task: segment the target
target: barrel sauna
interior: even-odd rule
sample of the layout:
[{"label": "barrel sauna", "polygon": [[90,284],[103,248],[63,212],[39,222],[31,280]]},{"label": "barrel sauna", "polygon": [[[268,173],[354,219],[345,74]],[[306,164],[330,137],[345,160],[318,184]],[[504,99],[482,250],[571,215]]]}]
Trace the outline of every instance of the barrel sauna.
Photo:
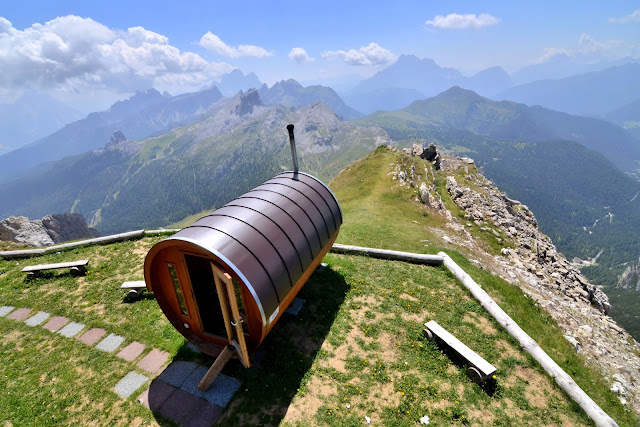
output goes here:
[{"label": "barrel sauna", "polygon": [[172,324],[191,342],[207,354],[216,355],[222,346],[232,347],[245,366],[249,366],[249,355],[256,350],[334,243],[342,222],[342,213],[336,197],[320,180],[308,174],[294,171],[280,174],[262,184],[152,247],[145,260],[144,272],[147,290],[153,291],[160,307]]}]

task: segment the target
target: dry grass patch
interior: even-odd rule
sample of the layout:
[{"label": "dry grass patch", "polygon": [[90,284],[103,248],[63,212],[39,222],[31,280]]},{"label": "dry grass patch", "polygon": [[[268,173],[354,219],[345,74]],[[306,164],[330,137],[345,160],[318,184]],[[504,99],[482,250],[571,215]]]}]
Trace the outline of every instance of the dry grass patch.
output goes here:
[{"label": "dry grass patch", "polygon": [[462,321],[470,324],[477,328],[485,334],[490,335],[496,335],[497,331],[490,321],[485,317],[473,312],[470,312],[465,314]]}]

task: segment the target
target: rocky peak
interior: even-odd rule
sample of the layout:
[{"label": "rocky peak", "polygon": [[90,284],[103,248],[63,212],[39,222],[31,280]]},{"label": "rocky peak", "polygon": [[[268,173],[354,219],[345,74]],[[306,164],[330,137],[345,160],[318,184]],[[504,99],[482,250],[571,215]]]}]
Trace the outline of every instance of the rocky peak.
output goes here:
[{"label": "rocky peak", "polygon": [[255,107],[264,105],[256,89],[250,89],[245,93],[241,91],[239,93],[236,97],[236,102],[231,112],[237,115],[241,117],[252,113],[254,108]]},{"label": "rocky peak", "polygon": [[127,141],[127,139],[123,132],[119,130],[116,131],[115,130],[109,141],[104,148],[108,148],[113,146],[121,142]]},{"label": "rocky peak", "polygon": [[134,95],[127,99],[122,101],[118,101],[110,107],[109,112],[118,116],[124,116],[135,112],[160,102],[165,102],[168,98],[164,96],[158,91],[152,88],[147,90],[142,90],[136,91]]}]

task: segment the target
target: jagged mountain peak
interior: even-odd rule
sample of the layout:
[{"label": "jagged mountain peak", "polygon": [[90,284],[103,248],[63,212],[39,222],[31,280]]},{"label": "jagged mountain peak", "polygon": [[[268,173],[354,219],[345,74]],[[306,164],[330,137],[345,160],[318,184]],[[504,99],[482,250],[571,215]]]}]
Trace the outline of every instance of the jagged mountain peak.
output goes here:
[{"label": "jagged mountain peak", "polygon": [[255,73],[251,72],[247,74],[236,68],[229,73],[223,75],[217,86],[225,96],[232,96],[241,90],[245,91],[251,88],[258,88],[262,86],[262,83]]},{"label": "jagged mountain peak", "polygon": [[237,115],[241,117],[252,113],[255,107],[264,105],[257,90],[255,89],[250,89],[245,93],[241,90],[234,98],[234,103],[233,112]]}]

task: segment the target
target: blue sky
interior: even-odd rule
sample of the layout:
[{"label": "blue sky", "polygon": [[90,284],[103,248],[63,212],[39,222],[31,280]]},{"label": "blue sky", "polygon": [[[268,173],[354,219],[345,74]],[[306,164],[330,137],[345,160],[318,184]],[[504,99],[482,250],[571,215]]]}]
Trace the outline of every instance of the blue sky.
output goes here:
[{"label": "blue sky", "polygon": [[26,1],[4,3],[0,12],[0,77],[0,99],[8,100],[25,90],[49,91],[58,97],[103,99],[116,98],[151,85],[175,93],[198,89],[233,68],[255,72],[263,82],[271,84],[283,78],[332,83],[345,79],[369,76],[389,65],[401,54],[413,54],[470,74],[498,64],[510,72],[564,52],[579,61],[613,60],[626,56],[640,57],[640,5],[636,2],[490,2],[454,1],[440,2],[418,1],[250,1],[241,2],[163,1],[143,2],[112,0],[108,2],[88,1]]}]

